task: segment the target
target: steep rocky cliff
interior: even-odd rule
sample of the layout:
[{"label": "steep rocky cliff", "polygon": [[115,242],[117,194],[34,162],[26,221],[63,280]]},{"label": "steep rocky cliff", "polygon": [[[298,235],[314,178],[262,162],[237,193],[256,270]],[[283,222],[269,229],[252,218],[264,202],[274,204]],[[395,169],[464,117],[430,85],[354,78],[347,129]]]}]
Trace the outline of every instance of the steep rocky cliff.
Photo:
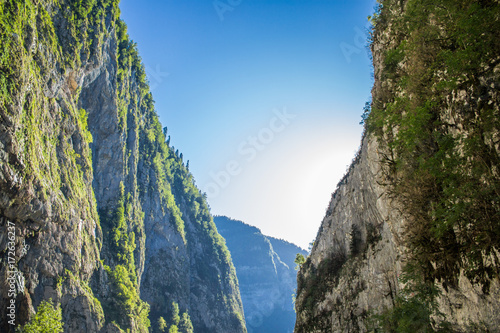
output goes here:
[{"label": "steep rocky cliff", "polygon": [[400,251],[395,235],[398,231],[400,217],[390,205],[387,199],[383,196],[384,188],[377,183],[377,176],[381,170],[378,161],[376,140],[364,138],[362,146],[348,173],[341,182],[333,195],[310,256],[300,270],[298,278],[296,332],[354,332],[363,331],[364,326],[363,322],[373,309],[391,305],[391,301],[398,289],[397,275],[401,272]]},{"label": "steep rocky cliff", "polygon": [[358,154],[334,193],[310,255],[298,273],[296,332],[365,332],[369,331],[410,332],[437,330],[459,332],[483,331],[498,332],[500,317],[496,309],[500,306],[499,261],[500,233],[499,178],[500,126],[499,122],[500,48],[497,36],[500,31],[500,5],[498,1],[382,1],[372,20],[371,46],[375,78],[371,106],[364,115],[366,131]]},{"label": "steep rocky cliff", "polygon": [[204,197],[197,188],[181,157],[168,144],[154,109],[152,98],[135,44],[129,40],[125,25],[119,18],[118,1],[11,1],[0,2],[0,216],[1,290],[0,309],[15,304],[14,322],[6,309],[1,312],[0,331],[7,332],[32,317],[42,300],[52,299],[53,303],[61,305],[65,332],[117,332],[129,329],[133,332],[157,331],[159,317],[165,318],[167,327],[180,324],[171,320],[175,303],[184,318],[189,318],[196,332],[246,332],[235,269],[223,240],[217,232]]},{"label": "steep rocky cliff", "polygon": [[222,216],[215,216],[214,221],[220,234],[225,238],[227,246],[231,253],[238,277],[248,331],[263,333],[269,332],[278,333],[292,333],[295,322],[295,313],[293,308],[292,295],[295,291],[296,283],[296,273],[294,261],[297,252],[306,255],[305,251],[290,243],[265,236],[256,228],[239,221]]}]

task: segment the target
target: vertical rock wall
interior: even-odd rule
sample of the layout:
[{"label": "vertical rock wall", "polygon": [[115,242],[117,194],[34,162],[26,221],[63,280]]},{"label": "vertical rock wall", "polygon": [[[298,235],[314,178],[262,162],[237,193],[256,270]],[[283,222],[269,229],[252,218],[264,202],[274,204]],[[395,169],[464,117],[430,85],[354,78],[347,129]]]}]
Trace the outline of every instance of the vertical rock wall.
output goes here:
[{"label": "vertical rock wall", "polygon": [[[0,112],[0,285],[0,308],[5,310],[13,298],[16,306],[15,325],[23,324],[32,317],[41,301],[51,298],[54,304],[61,304],[65,332],[118,332],[129,329],[133,332],[148,332],[145,310],[149,307],[150,331],[157,331],[157,319],[161,316],[168,320],[172,302],[178,303],[182,312],[188,312],[196,332],[246,332],[237,280],[229,253],[214,225],[205,200],[182,161],[166,143],[145,78],[145,73],[135,46],[128,38],[125,25],[120,21],[117,1],[12,1],[1,2],[0,36],[2,41]],[[1,310],[1,332],[13,331],[7,311]],[[130,312],[117,315],[116,304],[125,306]],[[12,297],[9,292],[11,276],[17,279]],[[124,284],[115,283],[124,278]]]},{"label": "vertical rock wall", "polygon": [[[484,120],[491,114],[498,116],[500,71],[495,40],[499,26],[498,14],[481,33],[492,40],[482,51],[465,44],[456,47],[455,38],[472,37],[481,20],[474,16],[498,12],[498,1],[478,2],[452,2],[439,4],[439,21],[433,4],[414,1],[399,1],[385,0],[374,17],[375,26],[371,39],[375,81],[372,94],[379,121],[386,125],[364,135],[360,150],[346,175],[335,190],[311,253],[299,272],[296,307],[297,317],[295,332],[368,332],[373,323],[374,315],[395,307],[398,293],[404,288],[400,276],[409,258],[415,257],[408,245],[412,241],[407,230],[416,220],[404,205],[402,197],[395,196],[392,186],[399,175],[393,172],[396,168],[389,163],[397,161],[395,140],[403,129],[410,139],[422,136],[425,132],[417,133],[411,138],[410,106],[417,98],[433,100],[434,123],[443,125],[426,140],[435,143],[439,135],[458,141],[454,155],[459,156],[466,150],[462,143],[474,136],[491,158],[483,160],[490,165],[490,173],[479,177],[479,183],[498,188],[498,179],[499,133],[498,122]],[[467,277],[464,269],[466,253],[462,255],[455,283],[433,277],[432,281],[441,294],[436,299],[438,309],[443,315],[438,321],[447,320],[455,332],[486,331],[497,332],[500,325],[500,317],[496,310],[500,305],[500,286],[498,278],[498,267],[492,267],[487,279],[489,289]],[[498,256],[498,242],[489,255],[480,256],[483,265],[491,265]],[[456,78],[445,78],[458,63],[468,70],[459,72],[456,86],[450,83]],[[431,67],[448,56],[460,62],[449,61],[438,68]],[[447,262],[431,262],[428,268],[431,272]],[[496,199],[492,199],[483,209],[495,211]],[[464,232],[457,227],[449,233],[464,237]],[[445,261],[440,254],[451,249],[440,248],[435,257]],[[475,56],[485,58],[484,62],[472,65]],[[472,240],[475,220],[468,220]],[[490,239],[497,237],[499,230],[491,228]],[[481,124],[488,123],[478,131],[470,124]],[[401,114],[393,112],[398,104],[403,105]],[[490,225],[495,226],[498,215],[493,215]],[[423,107],[415,111],[417,117],[425,111]],[[431,34],[443,34],[440,39]],[[446,155],[439,166],[446,163]],[[447,83],[451,88],[441,89]],[[463,163],[464,171],[469,166]],[[483,158],[474,156],[470,160]]]},{"label": "vertical rock wall", "polygon": [[370,314],[380,309],[391,305],[399,286],[397,277],[401,270],[401,251],[397,237],[401,223],[401,218],[391,206],[384,194],[384,188],[378,184],[380,168],[376,142],[373,138],[365,137],[358,155],[333,195],[310,256],[299,272],[296,304],[297,316],[295,332],[361,332],[366,331],[364,322]]}]

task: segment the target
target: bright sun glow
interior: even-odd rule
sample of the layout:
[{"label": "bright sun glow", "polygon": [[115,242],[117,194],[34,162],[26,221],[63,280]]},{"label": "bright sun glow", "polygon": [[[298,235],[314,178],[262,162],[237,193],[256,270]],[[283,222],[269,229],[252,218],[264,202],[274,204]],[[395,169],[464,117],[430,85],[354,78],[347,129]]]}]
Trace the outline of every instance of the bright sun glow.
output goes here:
[{"label": "bright sun glow", "polygon": [[[309,243],[314,239],[336,185],[344,174],[353,157],[360,142],[360,128],[350,131],[341,125],[331,126],[304,122],[296,124],[277,136],[264,150],[258,153],[253,161],[248,164],[240,163],[241,173],[231,177],[228,185],[220,190],[219,195],[208,198],[214,214],[224,214],[260,228],[264,234],[289,240],[306,249]],[[239,160],[237,155],[234,159]]]}]

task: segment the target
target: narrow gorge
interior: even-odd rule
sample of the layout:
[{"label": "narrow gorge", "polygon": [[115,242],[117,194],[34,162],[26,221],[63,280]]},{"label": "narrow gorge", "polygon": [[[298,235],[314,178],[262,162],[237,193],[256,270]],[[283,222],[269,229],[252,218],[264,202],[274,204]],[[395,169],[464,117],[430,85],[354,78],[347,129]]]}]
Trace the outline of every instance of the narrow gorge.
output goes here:
[{"label": "narrow gorge", "polygon": [[225,239],[236,269],[248,332],[258,333],[288,333],[293,332],[295,321],[294,305],[292,296],[295,292],[296,286],[296,266],[294,262],[297,252],[307,256],[307,252],[286,241],[263,235],[259,229],[239,221],[223,216],[215,216],[214,221],[219,232]]},{"label": "narrow gorge", "polygon": [[[182,153],[170,144],[169,130],[161,124],[137,44],[131,40],[120,14],[119,0],[2,0],[0,4],[0,332],[194,333],[459,332],[500,332],[500,128],[500,0],[379,0],[370,21],[368,41],[373,64],[373,89],[362,115],[363,133],[359,150],[333,193],[310,253],[284,240],[263,235],[260,229],[224,216],[213,216],[206,194],[199,189]],[[248,170],[257,164],[266,186],[238,178],[244,166],[231,158],[216,176],[217,195],[234,183],[249,184],[264,197],[265,209],[282,209],[274,215],[293,225],[282,211],[297,203],[277,197],[270,189],[297,190],[297,202],[310,200],[316,187],[302,193],[299,178],[287,159],[280,160],[280,170],[290,178],[285,182],[263,174],[272,169],[253,161],[273,154],[273,143],[299,157],[293,161],[317,163],[306,151],[308,140],[291,148],[277,141],[291,137],[296,122],[316,124],[297,112],[297,121],[277,126],[276,112],[260,131],[253,130],[237,149]],[[242,23],[246,3],[214,1],[214,18]],[[266,40],[266,55],[272,56],[279,47]],[[254,201],[241,201],[255,211]],[[253,87],[256,81],[244,81],[244,86]],[[282,61],[287,72],[293,62]],[[236,63],[223,68],[236,71]],[[249,65],[248,74],[259,66]],[[251,146],[250,155],[240,154]],[[304,227],[314,222],[304,218]]]}]

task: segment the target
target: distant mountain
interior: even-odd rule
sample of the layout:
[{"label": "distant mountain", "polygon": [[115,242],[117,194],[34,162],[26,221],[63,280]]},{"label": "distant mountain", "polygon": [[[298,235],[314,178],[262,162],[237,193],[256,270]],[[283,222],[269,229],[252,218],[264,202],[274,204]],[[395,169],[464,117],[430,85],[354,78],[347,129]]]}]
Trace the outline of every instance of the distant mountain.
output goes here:
[{"label": "distant mountain", "polygon": [[263,333],[292,333],[295,322],[295,315],[292,294],[295,293],[296,283],[295,257],[298,252],[304,254],[308,253],[295,245],[285,241],[263,235],[259,229],[239,221],[223,216],[215,216],[214,221],[220,234],[226,239],[226,244],[231,254],[238,278],[248,332]]},{"label": "distant mountain", "polygon": [[297,253],[301,253],[305,256],[309,253],[298,246],[294,244],[281,239],[273,238],[275,237],[266,236],[271,243],[274,250],[279,256],[281,260],[291,268],[293,268],[297,265],[294,263]]}]

